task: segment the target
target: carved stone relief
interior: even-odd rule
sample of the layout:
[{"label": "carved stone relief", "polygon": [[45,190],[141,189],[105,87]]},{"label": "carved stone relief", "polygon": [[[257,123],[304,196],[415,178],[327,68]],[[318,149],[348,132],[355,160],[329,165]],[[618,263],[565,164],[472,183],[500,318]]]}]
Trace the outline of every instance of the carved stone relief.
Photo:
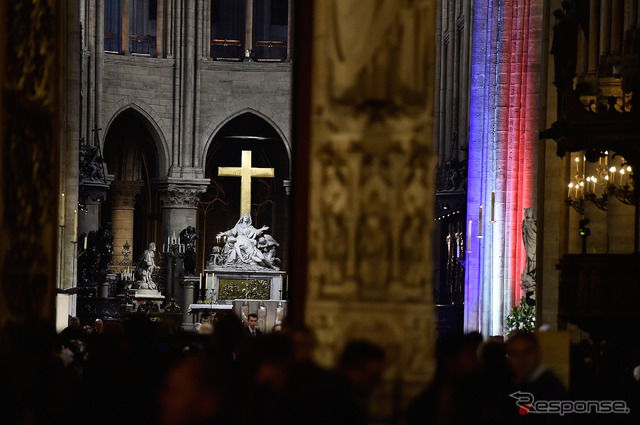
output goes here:
[{"label": "carved stone relief", "polygon": [[[380,0],[315,2],[315,33],[310,181],[309,256],[306,321],[317,332],[317,360],[330,366],[348,339],[370,339],[388,351],[391,373],[385,380],[400,379],[404,383],[426,382],[433,368],[434,323],[431,288],[431,241],[435,164],[432,152],[433,69],[429,60],[434,43],[433,25],[435,13],[432,2]],[[387,398],[375,414],[382,419],[392,410],[391,400]]]}]

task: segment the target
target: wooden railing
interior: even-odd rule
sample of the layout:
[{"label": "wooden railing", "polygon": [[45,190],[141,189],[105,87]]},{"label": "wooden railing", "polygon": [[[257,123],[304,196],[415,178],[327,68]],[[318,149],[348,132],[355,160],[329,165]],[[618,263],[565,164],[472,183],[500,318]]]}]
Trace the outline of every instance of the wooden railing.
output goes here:
[{"label": "wooden railing", "polygon": [[129,35],[129,49],[130,53],[134,54],[143,55],[151,55],[155,54],[156,38],[150,35]]},{"label": "wooden railing", "polygon": [[254,50],[254,56],[255,60],[260,61],[283,61],[287,59],[287,42],[283,41],[271,41],[273,40],[265,41],[260,40],[256,42]]},{"label": "wooden railing", "polygon": [[216,60],[220,60],[241,61],[244,56],[243,42],[239,40],[223,39],[211,39],[211,57]]},{"label": "wooden railing", "polygon": [[121,44],[119,38],[119,34],[115,32],[104,31],[104,50],[111,52],[121,52]]}]

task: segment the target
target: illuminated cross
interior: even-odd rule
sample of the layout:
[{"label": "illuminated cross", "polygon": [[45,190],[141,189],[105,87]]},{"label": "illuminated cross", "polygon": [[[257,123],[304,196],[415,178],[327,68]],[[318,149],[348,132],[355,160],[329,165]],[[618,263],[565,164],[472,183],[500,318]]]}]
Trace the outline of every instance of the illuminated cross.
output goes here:
[{"label": "illuminated cross", "polygon": [[241,190],[240,213],[241,217],[245,213],[251,213],[251,181],[253,177],[261,177],[274,178],[274,168],[252,168],[252,152],[247,150],[242,150],[242,158],[241,167],[219,167],[218,172],[218,176],[231,177],[241,177]]}]

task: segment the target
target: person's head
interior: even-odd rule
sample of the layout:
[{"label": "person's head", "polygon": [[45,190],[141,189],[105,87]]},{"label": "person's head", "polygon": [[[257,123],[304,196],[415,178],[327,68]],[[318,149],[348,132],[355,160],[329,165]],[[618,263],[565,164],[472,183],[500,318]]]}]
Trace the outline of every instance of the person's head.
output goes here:
[{"label": "person's head", "polygon": [[509,365],[517,382],[525,382],[540,364],[541,359],[538,342],[535,334],[528,332],[516,332],[507,339],[506,349]]},{"label": "person's head", "polygon": [[357,340],[350,342],[346,345],[340,358],[338,364],[339,371],[343,374],[358,392],[370,392],[381,380],[385,367],[385,353],[383,349],[367,341]]},{"label": "person's head", "polygon": [[94,328],[96,331],[96,332],[100,334],[103,333],[104,327],[103,321],[100,319],[96,319],[94,322]]},{"label": "person's head", "polygon": [[246,225],[252,224],[252,222],[250,214],[246,213],[245,212],[241,218],[240,222]]},{"label": "person's head", "polygon": [[438,377],[443,378],[454,376],[463,376],[473,374],[479,371],[480,363],[477,354],[478,347],[482,342],[482,337],[477,331],[462,335],[447,335],[442,337],[438,342],[436,346],[437,371]]},{"label": "person's head", "polygon": [[80,320],[79,318],[74,316],[73,318],[72,316],[70,323],[70,327],[75,328],[79,328],[80,326]]},{"label": "person's head", "polygon": [[258,318],[257,314],[253,313],[252,313],[248,315],[248,325],[253,331],[256,327],[258,322]]},{"label": "person's head", "polygon": [[278,333],[282,332],[283,329],[281,324],[275,324],[272,328],[272,333]]},{"label": "person's head", "polygon": [[156,250],[156,246],[154,242],[151,242],[149,245],[149,249],[150,251],[154,251]]},{"label": "person's head", "polygon": [[90,335],[92,333],[92,329],[91,326],[87,325],[84,325],[82,329],[83,334],[88,335]]}]

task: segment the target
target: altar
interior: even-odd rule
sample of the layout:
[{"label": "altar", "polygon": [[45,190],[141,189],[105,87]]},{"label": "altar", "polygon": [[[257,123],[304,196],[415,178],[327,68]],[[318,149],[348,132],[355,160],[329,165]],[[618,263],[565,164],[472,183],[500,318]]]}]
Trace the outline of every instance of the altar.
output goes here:
[{"label": "altar", "polygon": [[249,314],[256,314],[258,318],[258,326],[264,332],[269,332],[274,325],[282,323],[285,317],[288,280],[286,271],[280,269],[281,262],[276,253],[279,243],[267,232],[268,226],[254,227],[251,212],[251,177],[274,177],[272,169],[254,168],[251,163],[251,151],[242,151],[242,167],[219,167],[219,176],[241,177],[241,201],[240,216],[236,224],[231,229],[218,233],[210,256],[204,268],[199,284],[196,303],[189,306],[194,322],[202,321],[202,316],[209,316],[213,319],[221,313],[231,309],[241,320],[246,321]]}]

